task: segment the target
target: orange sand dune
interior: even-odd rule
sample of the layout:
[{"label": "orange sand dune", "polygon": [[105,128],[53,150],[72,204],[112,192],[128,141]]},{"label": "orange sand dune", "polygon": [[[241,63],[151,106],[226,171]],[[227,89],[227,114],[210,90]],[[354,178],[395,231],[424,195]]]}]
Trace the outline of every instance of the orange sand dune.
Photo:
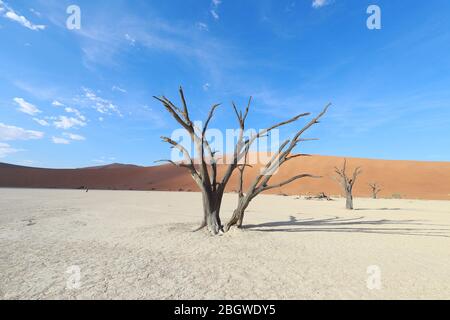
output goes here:
[{"label": "orange sand dune", "polygon": [[[5,164],[0,164],[0,187],[35,188],[65,188],[74,189],[87,187],[91,189],[185,191],[194,191],[198,190],[188,173],[184,170],[168,165],[153,167],[143,167],[117,164],[101,167],[77,169],[47,169],[23,167]],[[355,195],[361,197],[367,197],[372,194],[368,182],[376,182],[381,185],[382,189],[380,196],[385,198],[398,197],[414,199],[425,199],[450,200],[450,162],[431,162],[376,160],[353,158],[348,158],[348,167],[349,173],[355,166],[362,166],[363,172],[355,187]],[[280,189],[275,189],[270,193],[282,193],[292,195],[304,195],[324,192],[330,195],[341,195],[338,184],[334,179],[334,167],[342,164],[344,158],[325,156],[312,156],[294,159],[283,167],[273,178],[273,182],[281,181],[291,176],[302,173],[309,173],[323,177],[319,179],[302,179]],[[256,174],[259,167],[247,169],[247,183]],[[234,176],[229,185],[228,192],[237,189],[237,180]],[[223,168],[219,168],[219,175],[223,172]]]}]

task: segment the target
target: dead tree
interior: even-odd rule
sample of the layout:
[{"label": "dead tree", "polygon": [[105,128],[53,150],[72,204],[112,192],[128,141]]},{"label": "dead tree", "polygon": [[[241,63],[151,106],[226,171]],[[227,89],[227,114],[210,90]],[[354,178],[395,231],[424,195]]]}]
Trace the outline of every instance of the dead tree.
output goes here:
[{"label": "dead tree", "polygon": [[[195,146],[196,153],[201,157],[199,165],[196,165],[193,158],[188,150],[184,146],[168,137],[161,137],[162,140],[170,144],[172,148],[177,148],[183,155],[185,161],[177,163],[171,160],[162,160],[159,162],[168,162],[176,166],[187,169],[201,191],[203,204],[203,220],[199,229],[206,227],[213,235],[217,234],[222,230],[222,226],[220,218],[220,209],[224,188],[227,182],[226,180],[219,182],[217,180],[217,164],[215,160],[215,155],[205,138],[206,131],[215,111],[219,105],[217,104],[212,106],[207,119],[200,133],[199,132],[190,118],[189,111],[182,88],[180,88],[179,92],[182,104],[182,108],[178,107],[165,97],[153,97],[159,100],[174,119],[186,130]],[[209,162],[210,172],[208,168],[207,158],[209,158]]]},{"label": "dead tree", "polygon": [[[185,169],[189,172],[201,191],[203,203],[203,221],[197,231],[207,227],[211,234],[216,235],[228,230],[230,226],[242,221],[243,217],[234,215],[238,219],[232,219],[224,229],[220,217],[221,205],[225,189],[236,169],[239,168],[240,174],[240,181],[242,181],[250,147],[256,140],[269,134],[272,130],[294,122],[301,118],[309,115],[309,113],[304,113],[259,132],[248,139],[244,137],[245,125],[249,112],[252,99],[250,99],[244,112],[238,111],[237,107],[233,104],[239,125],[238,141],[235,145],[231,160],[226,165],[223,177],[219,180],[218,173],[218,165],[215,151],[212,151],[210,144],[206,138],[208,127],[219,104],[213,105],[202,128],[196,128],[190,117],[188,108],[182,87],[179,91],[182,107],[178,107],[164,96],[154,98],[161,102],[164,107],[179,125],[187,131],[195,148],[198,164],[188,150],[179,143],[167,137],[161,137],[163,141],[168,143],[182,153],[184,158],[183,162],[175,162],[171,160],[160,160]],[[266,176],[260,176],[250,193],[244,194],[242,190],[243,182],[240,186],[237,212],[243,212],[251,199],[263,191],[287,184],[300,178],[311,175],[303,174],[275,186],[268,186],[267,182],[271,179]],[[323,116],[328,108],[328,105],[323,112],[308,125],[300,131],[290,145],[285,149],[289,141],[285,143],[277,154],[282,163],[295,157],[290,155],[293,148],[301,141],[300,137],[303,132],[316,123],[319,118]],[[270,173],[273,168],[274,158],[267,166],[265,172]],[[241,159],[245,159],[243,165]]]},{"label": "dead tree", "polygon": [[358,176],[362,173],[362,171],[360,167],[355,168],[355,169],[351,178],[347,176],[346,171],[346,166],[347,162],[345,158],[342,168],[339,168],[335,167],[335,171],[337,175],[338,180],[345,194],[346,198],[346,209],[351,210],[353,210],[353,188]]},{"label": "dead tree", "polygon": [[[243,223],[245,212],[252,200],[257,196],[263,192],[287,185],[297,180],[308,177],[315,178],[319,178],[310,174],[300,174],[279,183],[270,185],[269,182],[280,167],[288,161],[301,156],[308,156],[304,154],[291,154],[295,147],[301,142],[309,140],[318,140],[316,139],[303,139],[302,134],[319,122],[319,119],[323,117],[331,104],[328,104],[322,112],[308,123],[301,129],[296,134],[292,139],[288,139],[280,146],[278,151],[274,153],[268,163],[262,169],[253,181],[244,194],[243,189],[243,183],[244,171],[247,165],[247,157],[250,145],[259,137],[249,138],[248,148],[244,149],[245,159],[244,164],[241,166],[239,178],[239,198],[238,205],[229,221],[225,227],[225,231],[234,226],[241,228]],[[266,131],[262,131],[259,135],[265,135]],[[303,117],[310,114],[303,114],[298,117]],[[284,125],[282,123],[276,126]],[[266,130],[272,130],[270,128]]]},{"label": "dead tree", "polygon": [[380,186],[375,182],[373,183],[369,183],[369,185],[372,191],[372,197],[373,199],[377,199],[378,197],[378,193],[381,192]]}]

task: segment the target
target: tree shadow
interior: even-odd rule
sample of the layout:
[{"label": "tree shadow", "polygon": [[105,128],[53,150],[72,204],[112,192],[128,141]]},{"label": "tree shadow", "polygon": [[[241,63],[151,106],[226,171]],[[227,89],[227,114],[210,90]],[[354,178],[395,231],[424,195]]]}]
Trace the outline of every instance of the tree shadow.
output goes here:
[{"label": "tree shadow", "polygon": [[244,226],[244,229],[251,231],[266,232],[336,232],[365,233],[380,234],[399,235],[420,236],[443,237],[450,238],[450,229],[442,228],[430,228],[430,226],[447,226],[441,225],[427,224],[423,221],[411,220],[390,220],[386,219],[374,220],[364,220],[364,216],[352,218],[341,218],[337,216],[331,218],[319,219],[299,219],[291,215],[289,220],[250,225]]},{"label": "tree shadow", "polygon": [[356,211],[397,211],[402,210],[404,209],[398,208],[357,208],[353,210]]}]

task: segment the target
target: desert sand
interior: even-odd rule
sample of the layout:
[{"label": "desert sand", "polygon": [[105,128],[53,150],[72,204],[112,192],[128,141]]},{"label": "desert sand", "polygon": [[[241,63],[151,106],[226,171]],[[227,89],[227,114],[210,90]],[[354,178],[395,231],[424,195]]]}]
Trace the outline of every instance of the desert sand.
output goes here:
[{"label": "desert sand", "polygon": [[[98,167],[79,169],[56,169],[29,168],[4,164],[0,164],[0,187],[35,188],[63,188],[74,189],[85,187],[92,189],[127,190],[188,191],[194,191],[199,190],[186,170],[168,165],[148,167],[142,167],[131,165],[116,164]],[[450,200],[450,162],[432,162],[362,159],[363,158],[348,158],[348,172],[361,165],[363,172],[354,188],[354,195],[361,197],[371,197],[371,190],[367,183],[377,182],[381,187],[380,197],[389,198],[419,199],[432,200]],[[271,193],[276,194],[282,193],[292,195],[315,195],[321,192],[331,195],[337,195],[341,194],[339,186],[334,179],[334,166],[342,166],[343,158],[328,156],[316,156],[296,158],[285,164],[274,177],[273,182],[280,182],[298,174],[308,173],[322,177],[322,179],[302,179],[281,188],[272,190]],[[250,184],[251,180],[259,171],[259,167],[247,168],[246,184]],[[237,188],[237,180],[235,176],[227,187],[227,192]],[[224,172],[224,167],[219,167],[219,175]]]},{"label": "desert sand", "polygon": [[[200,194],[140,191],[102,191],[18,189],[0,189],[0,299],[345,299],[450,299],[450,201],[440,201],[355,199],[356,211],[345,211],[343,200],[325,202],[272,195],[264,195],[255,200],[248,213],[245,230],[235,230],[220,237],[212,237],[205,232],[191,232],[198,224],[201,214]],[[373,265],[380,271],[380,288],[368,288],[367,283]],[[223,207],[224,218],[235,207],[236,195],[226,194]],[[66,272],[72,265],[80,268],[79,289],[70,285],[73,274]]]}]

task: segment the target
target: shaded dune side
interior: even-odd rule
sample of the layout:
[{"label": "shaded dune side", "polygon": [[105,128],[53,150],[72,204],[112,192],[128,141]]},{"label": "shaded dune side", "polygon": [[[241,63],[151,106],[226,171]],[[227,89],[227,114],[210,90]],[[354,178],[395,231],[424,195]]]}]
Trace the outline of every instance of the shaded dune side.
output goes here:
[{"label": "shaded dune side", "polygon": [[[60,188],[75,189],[86,187],[93,189],[120,190],[194,191],[199,190],[186,170],[167,165],[152,167],[143,167],[127,165],[113,165],[102,167],[75,169],[51,169],[33,168],[0,164],[0,187],[35,188]],[[450,162],[430,162],[379,160],[348,158],[348,169],[349,175],[356,166],[362,166],[363,172],[355,186],[355,195],[361,197],[369,197],[371,193],[368,182],[377,182],[381,187],[380,197],[388,198],[395,197],[418,199],[450,200]],[[272,178],[271,183],[279,182],[297,174],[306,173],[322,176],[321,179],[304,178],[284,187],[273,190],[269,193],[282,193],[292,195],[305,195],[323,192],[330,195],[341,195],[338,184],[334,179],[334,167],[342,165],[343,158],[326,156],[312,156],[293,159],[281,168],[279,172]],[[246,180],[247,182],[259,172],[259,167],[247,168]],[[235,175],[229,184],[227,191],[234,191],[237,187],[237,180]],[[224,167],[219,167],[219,176],[223,175]]]}]

